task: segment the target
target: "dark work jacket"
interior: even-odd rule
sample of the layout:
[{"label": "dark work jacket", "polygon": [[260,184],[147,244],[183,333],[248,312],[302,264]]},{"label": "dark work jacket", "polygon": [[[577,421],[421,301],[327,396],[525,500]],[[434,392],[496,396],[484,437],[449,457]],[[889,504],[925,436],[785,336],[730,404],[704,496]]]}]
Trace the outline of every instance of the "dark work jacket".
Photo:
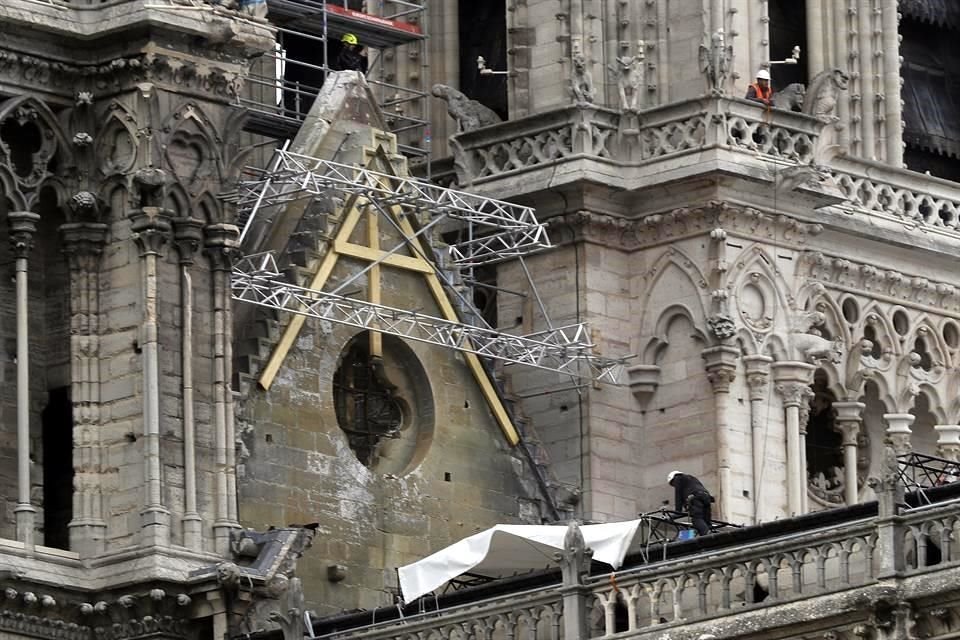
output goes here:
[{"label": "dark work jacket", "polygon": [[353,49],[343,46],[340,51],[333,66],[335,70],[343,71],[348,70],[360,71],[362,73],[366,73],[368,65],[368,60],[366,56],[359,55],[361,50],[359,47]]},{"label": "dark work jacket", "polygon": [[676,511],[685,512],[687,498],[691,495],[701,492],[707,496],[707,500],[709,503],[709,494],[701,482],[695,477],[691,475],[680,473],[675,476],[673,480],[673,485],[675,489],[675,497]]}]

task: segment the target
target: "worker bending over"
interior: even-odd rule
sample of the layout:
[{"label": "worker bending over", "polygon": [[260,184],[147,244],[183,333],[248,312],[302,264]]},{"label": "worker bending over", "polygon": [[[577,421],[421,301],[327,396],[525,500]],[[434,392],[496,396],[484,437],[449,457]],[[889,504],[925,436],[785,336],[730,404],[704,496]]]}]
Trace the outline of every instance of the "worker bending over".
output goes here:
[{"label": "worker bending over", "polygon": [[676,511],[687,513],[691,519],[692,525],[699,536],[710,534],[711,512],[711,504],[713,499],[703,485],[696,477],[673,470],[667,476],[668,483],[675,488],[675,497]]}]

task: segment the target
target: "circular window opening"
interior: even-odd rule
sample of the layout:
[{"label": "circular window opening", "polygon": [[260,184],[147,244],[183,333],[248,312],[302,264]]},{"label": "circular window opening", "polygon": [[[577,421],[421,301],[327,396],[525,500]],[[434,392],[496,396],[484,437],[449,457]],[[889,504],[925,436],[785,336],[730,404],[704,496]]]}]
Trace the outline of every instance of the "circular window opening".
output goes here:
[{"label": "circular window opening", "polygon": [[846,321],[852,324],[858,322],[860,315],[859,307],[856,301],[852,298],[846,298],[842,304],[842,312]]},{"label": "circular window opening", "polygon": [[948,347],[955,350],[960,344],[960,330],[954,322],[949,322],[944,325],[942,333],[943,334],[943,338]]},{"label": "circular window opening", "polygon": [[384,474],[402,475],[411,471],[422,462],[432,440],[434,425],[434,406],[427,374],[415,353],[401,339],[364,331],[351,339],[343,348],[333,380],[335,409],[338,425],[347,437],[348,444],[358,460],[372,471]]},{"label": "circular window opening", "polygon": [[907,334],[909,330],[909,323],[907,315],[903,310],[897,310],[893,316],[893,325],[895,330],[899,335],[903,336]]}]

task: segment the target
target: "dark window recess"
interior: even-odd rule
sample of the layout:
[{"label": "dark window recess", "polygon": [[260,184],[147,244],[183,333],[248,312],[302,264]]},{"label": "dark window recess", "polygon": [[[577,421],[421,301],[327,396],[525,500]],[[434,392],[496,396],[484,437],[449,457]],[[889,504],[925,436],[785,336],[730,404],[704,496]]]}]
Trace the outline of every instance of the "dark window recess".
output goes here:
[{"label": "dark window recess", "polygon": [[360,462],[369,467],[377,461],[378,447],[384,439],[399,438],[403,419],[401,404],[396,394],[396,387],[387,380],[381,359],[370,355],[370,332],[364,332],[352,340],[343,354],[334,382],[335,408],[338,422],[347,437],[349,445]]},{"label": "dark window recess", "polygon": [[904,60],[901,69],[903,80],[905,162],[909,169],[956,181],[960,179],[960,53],[955,44],[960,32],[946,27],[917,20],[907,16],[901,21],[900,32],[902,39],[901,54]]},{"label": "dark window recess", "polygon": [[69,549],[69,531],[68,526],[72,518],[72,501],[74,472],[73,461],[73,431],[72,408],[68,386],[49,390],[48,403],[42,414],[44,546],[62,549]]},{"label": "dark window recess", "polygon": [[[793,65],[779,64],[772,67],[771,72],[773,89],[779,90],[793,83],[809,84],[810,77],[806,63],[807,41],[806,34],[807,30],[805,2],[794,0],[772,0],[769,4],[770,20],[769,27],[771,60],[776,61],[784,60],[791,57],[794,46],[801,46],[801,56],[798,64]],[[809,70],[815,75],[824,69]]]},{"label": "dark window recess", "polygon": [[506,75],[479,75],[476,59],[481,55],[485,60],[487,68],[497,71],[508,70],[506,38],[506,8],[504,0],[487,0],[481,3],[474,0],[459,0],[460,75],[460,90],[467,96],[480,102],[495,111],[505,121],[508,115],[507,88]]},{"label": "dark window recess", "polygon": [[812,491],[820,497],[830,502],[840,502],[843,494],[844,470],[844,461],[841,435],[835,428],[832,404],[835,400],[833,393],[828,389],[826,375],[821,371],[817,371],[812,389],[814,393],[810,403],[810,413],[807,429],[806,445],[807,473]]}]

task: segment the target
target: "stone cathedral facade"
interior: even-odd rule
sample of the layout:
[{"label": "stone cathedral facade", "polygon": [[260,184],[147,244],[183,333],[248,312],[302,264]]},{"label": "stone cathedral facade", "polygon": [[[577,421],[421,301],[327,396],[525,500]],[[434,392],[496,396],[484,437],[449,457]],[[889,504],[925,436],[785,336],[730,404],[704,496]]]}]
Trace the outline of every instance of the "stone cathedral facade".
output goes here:
[{"label": "stone cathedral facade", "polygon": [[[332,75],[289,147],[300,153],[403,178],[417,172],[456,189],[528,205],[546,225],[553,246],[522,261],[504,260],[471,273],[473,303],[504,334],[528,334],[586,321],[599,354],[629,357],[620,386],[523,367],[486,366],[475,357],[407,340],[234,302],[230,273],[247,252],[234,196],[251,167],[267,168],[277,141],[249,128],[248,99],[276,99],[251,81],[252,70],[287,73],[270,59],[285,28],[262,3],[195,0],[7,0],[0,7],[0,261],[3,266],[0,364],[0,488],[0,637],[56,639],[224,638],[273,630],[297,640],[320,618],[395,604],[397,568],[495,523],[629,520],[673,497],[664,477],[674,467],[698,476],[712,489],[718,519],[752,526],[850,506],[850,520],[803,535],[737,542],[717,553],[706,547],[692,560],[587,580],[569,553],[567,585],[478,604],[427,620],[342,634],[379,638],[584,637],[946,638],[957,633],[958,507],[947,498],[917,511],[906,507],[895,455],[913,452],[960,460],[960,127],[960,11],[934,0],[505,0],[485,4],[438,0],[425,12],[425,40],[381,56],[364,80]],[[456,320],[458,289],[441,284],[443,243],[457,241],[457,228],[414,235],[410,218],[357,198],[322,198],[274,212],[257,248],[283,252],[290,278],[379,304]],[[409,108],[433,121],[432,165],[399,153],[425,141],[387,131],[397,119],[374,85],[399,79],[435,90]],[[771,107],[742,99],[757,69],[770,69],[777,95]],[[383,16],[393,3],[332,3]]]}]

